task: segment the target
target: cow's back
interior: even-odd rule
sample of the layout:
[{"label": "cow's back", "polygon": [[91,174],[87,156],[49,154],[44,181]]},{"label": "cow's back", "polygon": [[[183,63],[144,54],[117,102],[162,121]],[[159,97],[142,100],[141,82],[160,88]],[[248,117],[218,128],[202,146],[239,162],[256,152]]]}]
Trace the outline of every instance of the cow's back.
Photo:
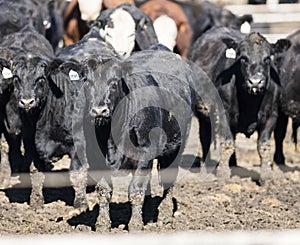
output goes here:
[{"label": "cow's back", "polygon": [[31,23],[36,29],[39,33],[44,34],[43,15],[42,17],[41,9],[37,2],[31,0],[27,0],[19,1],[14,0],[10,1],[2,0],[0,2],[1,15],[0,13],[0,37],[16,32],[22,29],[26,24]]},{"label": "cow's back", "polygon": [[196,65],[202,69],[207,75],[213,83],[215,83],[217,76],[223,71],[230,67],[234,63],[235,59],[234,57],[230,58],[226,53],[227,46],[223,43],[222,39],[231,38],[238,42],[242,41],[245,36],[238,31],[230,28],[224,27],[214,27],[205,33],[194,43],[192,47],[188,58]]}]

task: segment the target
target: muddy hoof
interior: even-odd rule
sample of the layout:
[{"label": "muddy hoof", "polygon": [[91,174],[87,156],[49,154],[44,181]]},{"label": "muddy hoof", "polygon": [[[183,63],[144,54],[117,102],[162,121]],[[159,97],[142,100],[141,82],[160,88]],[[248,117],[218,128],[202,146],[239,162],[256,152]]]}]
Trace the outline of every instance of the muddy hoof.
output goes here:
[{"label": "muddy hoof", "polygon": [[231,175],[231,169],[228,167],[230,166],[222,167],[219,166],[217,169],[216,175],[218,179],[225,180],[226,180],[230,179]]},{"label": "muddy hoof", "polygon": [[144,226],[141,215],[140,217],[131,217],[130,221],[128,225],[128,230],[131,231],[142,231],[144,228]]},{"label": "muddy hoof", "polygon": [[44,204],[44,199],[42,195],[38,195],[34,193],[33,192],[30,196],[30,207],[34,209],[42,209]]}]

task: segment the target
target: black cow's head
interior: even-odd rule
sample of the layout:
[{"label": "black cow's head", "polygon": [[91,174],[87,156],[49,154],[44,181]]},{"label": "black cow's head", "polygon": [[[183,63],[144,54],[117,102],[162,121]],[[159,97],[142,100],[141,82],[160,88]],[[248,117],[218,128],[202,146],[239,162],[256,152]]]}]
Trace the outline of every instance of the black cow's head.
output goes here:
[{"label": "black cow's head", "polygon": [[88,71],[87,80],[85,86],[85,96],[87,101],[87,105],[89,115],[94,118],[96,124],[101,124],[110,120],[117,105],[123,97],[129,93],[129,90],[124,80],[122,79],[118,61],[114,59],[103,61],[102,59],[101,61],[91,58],[84,63]]},{"label": "black cow's head", "polygon": [[237,75],[236,76],[237,80],[242,81],[242,87],[247,90],[251,94],[256,94],[263,93],[265,90],[269,80],[271,79],[279,85],[280,85],[279,75],[278,77],[277,71],[272,61],[272,57],[275,53],[279,53],[284,51],[288,49],[290,45],[289,41],[284,39],[278,40],[276,44],[270,44],[263,36],[258,33],[252,33],[245,38],[241,43],[237,43],[232,39],[223,39],[223,42],[228,46],[226,52],[230,50],[234,53],[235,59],[235,63],[227,70],[219,75],[219,79],[221,76],[223,79],[222,84],[229,82],[233,74]]},{"label": "black cow's head", "polygon": [[18,100],[18,105],[19,107],[28,111],[34,108],[37,108],[44,105],[48,92],[48,88],[47,83],[46,72],[48,61],[45,57],[34,55],[30,53],[26,53],[15,57],[13,63],[12,72],[14,76],[13,81],[15,89],[16,97]]}]

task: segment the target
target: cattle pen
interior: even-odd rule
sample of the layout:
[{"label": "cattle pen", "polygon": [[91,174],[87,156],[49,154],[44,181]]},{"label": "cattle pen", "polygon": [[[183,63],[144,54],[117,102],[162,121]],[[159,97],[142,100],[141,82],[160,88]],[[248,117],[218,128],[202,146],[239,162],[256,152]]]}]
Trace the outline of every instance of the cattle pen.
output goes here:
[{"label": "cattle pen", "polygon": [[[290,119],[284,145],[287,165],[274,165],[273,179],[264,184],[259,183],[260,175],[259,156],[257,152],[256,143],[258,136],[257,132],[249,139],[241,135],[236,138],[238,166],[231,167],[231,178],[227,181],[219,180],[216,175],[216,163],[203,175],[198,165],[194,165],[200,152],[199,127],[197,119],[193,118],[189,136],[173,192],[173,220],[166,218],[159,206],[162,201],[163,190],[155,159],[151,176],[151,196],[154,212],[151,217],[146,217],[144,221],[145,225],[142,230],[129,231],[128,226],[132,209],[127,192],[132,176],[126,172],[112,177],[114,188],[110,205],[111,229],[103,232],[98,229],[96,223],[100,210],[95,191],[96,180],[105,176],[111,177],[111,172],[99,172],[91,170],[88,175],[87,200],[88,208],[74,215],[73,200],[75,195],[69,177],[70,158],[64,157],[53,164],[53,171],[44,173],[43,192],[45,199],[42,209],[31,208],[30,203],[31,182],[29,173],[13,173],[7,171],[8,163],[6,142],[1,149],[0,184],[0,243],[5,244],[10,243],[37,244],[70,243],[74,244],[85,243],[100,243],[113,245],[122,243],[122,245],[142,243],[146,245],[174,244],[235,245],[279,245],[283,244],[300,245],[300,152],[291,140],[292,128]],[[300,28],[300,4],[279,4],[275,1],[268,1],[269,4],[256,5],[240,4],[240,1],[226,1],[224,8],[237,15],[253,14],[252,30],[262,33],[269,42],[273,43]],[[271,149],[273,154],[275,146],[272,135]],[[178,173],[171,167],[168,171]],[[298,139],[300,134],[298,129]]]}]

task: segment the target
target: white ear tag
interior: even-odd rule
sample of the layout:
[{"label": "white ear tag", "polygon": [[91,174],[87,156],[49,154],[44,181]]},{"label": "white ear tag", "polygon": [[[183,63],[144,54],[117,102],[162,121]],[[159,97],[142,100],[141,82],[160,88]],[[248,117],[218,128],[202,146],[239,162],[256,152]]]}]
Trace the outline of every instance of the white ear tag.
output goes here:
[{"label": "white ear tag", "polygon": [[13,75],[10,69],[9,69],[5,67],[3,67],[2,74],[2,75],[4,79],[8,79],[13,77]]},{"label": "white ear tag", "polygon": [[251,32],[251,26],[249,22],[245,21],[241,26],[240,29],[241,33],[248,34]]},{"label": "white ear tag", "polygon": [[236,57],[236,51],[232,48],[228,49],[226,49],[226,58],[231,59],[235,59]]},{"label": "white ear tag", "polygon": [[69,78],[73,81],[76,80],[80,80],[79,74],[75,71],[74,70],[70,70],[69,74]]},{"label": "white ear tag", "polygon": [[106,33],[106,31],[105,30],[101,28],[99,31],[99,35],[104,39],[105,39]]}]

